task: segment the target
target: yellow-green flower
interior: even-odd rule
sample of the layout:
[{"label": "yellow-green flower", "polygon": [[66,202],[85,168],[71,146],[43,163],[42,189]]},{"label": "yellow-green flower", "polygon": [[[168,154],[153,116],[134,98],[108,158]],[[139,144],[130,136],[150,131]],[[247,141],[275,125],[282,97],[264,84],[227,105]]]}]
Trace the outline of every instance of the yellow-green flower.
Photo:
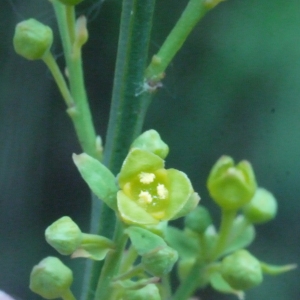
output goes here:
[{"label": "yellow-green flower", "polygon": [[119,186],[121,190],[117,193],[117,202],[120,215],[123,220],[128,223],[146,225],[156,224],[160,221],[174,219],[183,216],[196,206],[199,200],[199,196],[194,192],[190,181],[187,176],[183,172],[173,169],[164,169],[164,160],[160,157],[146,150],[136,148],[132,148],[123,164],[121,171],[118,177]]}]

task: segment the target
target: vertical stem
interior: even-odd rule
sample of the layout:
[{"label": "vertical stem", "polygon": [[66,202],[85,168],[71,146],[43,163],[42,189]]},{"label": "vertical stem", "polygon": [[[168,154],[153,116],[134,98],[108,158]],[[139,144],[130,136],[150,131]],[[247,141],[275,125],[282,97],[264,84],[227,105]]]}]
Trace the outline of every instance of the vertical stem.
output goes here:
[{"label": "vertical stem", "polygon": [[[143,83],[145,70],[148,56],[148,51],[155,0],[123,0],[119,40],[111,108],[105,147],[104,160],[105,165],[116,175],[119,171],[123,161],[133,140],[140,134],[148,106],[151,100],[151,95],[147,93],[138,94],[137,92]],[[115,219],[115,213],[103,203],[101,208],[101,215],[99,215],[99,200],[93,198],[91,227],[92,231],[110,238],[114,229]],[[93,262],[91,267],[87,269],[85,274],[84,299],[91,300],[96,287],[98,278],[103,264]]]},{"label": "vertical stem", "polygon": [[118,172],[123,161],[133,140],[141,131],[145,115],[151,96],[145,93],[138,95],[138,92],[143,85],[144,73],[147,61],[150,36],[155,0],[124,0],[123,3],[121,25],[121,30],[119,40],[119,48],[116,65],[116,69],[109,124],[107,135],[104,162],[114,173]]},{"label": "vertical stem", "polygon": [[236,214],[236,210],[224,210],[223,208],[222,213],[221,225],[220,227],[219,236],[217,242],[210,258],[211,261],[213,261],[219,257],[225,249],[228,243],[228,237],[229,237],[233,222],[235,218]]},{"label": "vertical stem", "polygon": [[109,252],[106,258],[97,287],[95,296],[95,300],[109,300],[112,293],[112,289],[111,284],[113,277],[117,275],[118,271],[120,265],[123,252],[126,245],[127,240],[127,236],[123,233],[123,227],[120,221],[117,220],[114,238],[114,242],[116,246],[116,250]]}]

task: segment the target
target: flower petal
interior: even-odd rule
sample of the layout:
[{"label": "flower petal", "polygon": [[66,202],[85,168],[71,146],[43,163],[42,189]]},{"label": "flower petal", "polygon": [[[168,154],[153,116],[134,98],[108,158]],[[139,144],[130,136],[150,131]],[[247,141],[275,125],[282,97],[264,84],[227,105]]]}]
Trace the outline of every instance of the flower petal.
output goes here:
[{"label": "flower petal", "polygon": [[170,201],[169,206],[166,208],[165,215],[163,219],[168,220],[166,219],[171,219],[183,208],[193,192],[193,189],[190,181],[186,174],[182,172],[175,169],[167,169],[168,183],[169,199]]},{"label": "flower petal", "polygon": [[124,161],[123,165],[118,178],[121,189],[125,183],[129,182],[136,176],[141,172],[148,172],[150,173],[156,170],[164,167],[164,160],[158,156],[148,151],[137,148],[132,148],[128,155]]},{"label": "flower petal", "polygon": [[117,195],[118,210],[124,222],[132,224],[147,225],[151,225],[158,224],[159,222],[160,221],[154,218],[147,212],[128,197],[126,195],[123,191],[119,191]]}]

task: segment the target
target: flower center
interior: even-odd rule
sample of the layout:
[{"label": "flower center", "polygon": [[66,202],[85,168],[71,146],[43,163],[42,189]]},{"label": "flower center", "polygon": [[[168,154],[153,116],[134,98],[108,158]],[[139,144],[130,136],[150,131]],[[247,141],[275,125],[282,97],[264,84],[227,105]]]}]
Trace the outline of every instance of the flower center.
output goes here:
[{"label": "flower center", "polygon": [[123,188],[123,191],[131,198],[136,200],[138,204],[152,214],[157,215],[158,218],[163,217],[160,215],[164,212],[169,201],[169,193],[166,182],[167,182],[166,169],[160,169],[153,173],[147,172],[142,172],[137,175],[132,181],[127,183]]}]

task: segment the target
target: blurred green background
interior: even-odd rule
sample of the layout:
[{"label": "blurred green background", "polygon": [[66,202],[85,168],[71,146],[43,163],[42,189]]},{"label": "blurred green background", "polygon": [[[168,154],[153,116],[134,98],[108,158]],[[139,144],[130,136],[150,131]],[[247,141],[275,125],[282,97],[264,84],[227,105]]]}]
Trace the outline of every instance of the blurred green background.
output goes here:
[{"label": "blurred green background", "polygon": [[[209,199],[205,185],[206,178],[213,163],[223,154],[232,155],[236,160],[247,159],[253,164],[259,184],[273,192],[279,203],[279,212],[276,221],[257,227],[257,239],[249,249],[262,260],[272,263],[298,263],[300,241],[299,202],[300,186],[299,182],[300,158],[300,6],[298,0],[228,0],[209,13],[196,28],[168,70],[164,86],[157,94],[147,117],[145,129],[153,128],[159,131],[171,149],[167,164],[188,173],[196,189],[202,197],[202,203],[211,209],[218,224],[219,210]],[[2,0],[0,14],[0,261],[0,288],[22,299],[40,299],[28,290],[28,279],[32,266],[44,257],[57,254],[45,243],[43,235],[44,229],[53,221],[63,215],[70,215],[84,230],[88,230],[90,202],[88,190],[71,161],[71,154],[80,152],[71,123],[65,112],[65,106],[47,69],[41,62],[29,62],[19,57],[14,53],[11,42],[15,24],[32,16],[52,26],[57,31],[51,6],[48,1],[28,0]],[[84,63],[87,87],[98,133],[105,137],[109,109],[117,43],[121,0],[108,0],[103,3],[92,0],[85,0],[78,11],[89,16],[90,39],[84,50]],[[263,285],[247,292],[247,300],[261,299],[290,300],[300,299],[299,274],[297,270],[276,278],[265,277]],[[157,0],[150,54],[154,54],[179,16],[187,1],[179,0]],[[84,260],[64,260],[76,270],[75,286],[79,290]],[[234,296],[221,296],[208,289],[201,293],[201,300],[234,299]],[[59,42],[57,37],[53,49],[59,63],[64,66]]]}]

